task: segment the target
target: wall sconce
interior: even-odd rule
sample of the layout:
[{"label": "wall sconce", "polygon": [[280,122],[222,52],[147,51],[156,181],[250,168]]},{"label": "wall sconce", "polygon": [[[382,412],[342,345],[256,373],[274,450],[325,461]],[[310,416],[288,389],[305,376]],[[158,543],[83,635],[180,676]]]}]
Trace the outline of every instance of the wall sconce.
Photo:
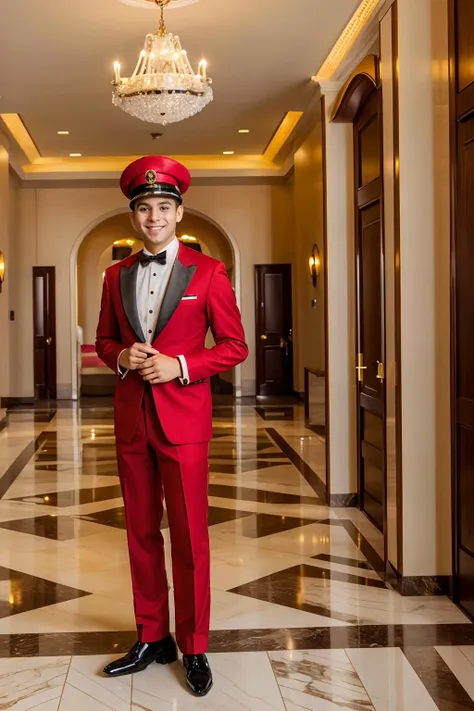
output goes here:
[{"label": "wall sconce", "polygon": [[1,294],[5,275],[5,262],[3,252],[0,251],[0,292]]},{"label": "wall sconce", "polygon": [[321,268],[320,252],[317,244],[313,244],[312,251],[309,261],[310,274],[314,288],[317,288],[317,283]]}]

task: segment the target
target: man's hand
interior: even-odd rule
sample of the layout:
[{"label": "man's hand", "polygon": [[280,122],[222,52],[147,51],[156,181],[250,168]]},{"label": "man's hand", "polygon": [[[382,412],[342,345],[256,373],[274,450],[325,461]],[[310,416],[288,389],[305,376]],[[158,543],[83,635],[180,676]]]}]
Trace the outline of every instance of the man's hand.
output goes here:
[{"label": "man's hand", "polygon": [[121,353],[119,363],[122,368],[130,370],[137,370],[147,361],[148,355],[154,356],[158,354],[158,352],[146,343],[137,342]]},{"label": "man's hand", "polygon": [[139,369],[144,380],[153,384],[157,384],[169,382],[182,376],[180,363],[178,359],[161,354],[158,354],[149,358],[146,363],[141,365]]}]

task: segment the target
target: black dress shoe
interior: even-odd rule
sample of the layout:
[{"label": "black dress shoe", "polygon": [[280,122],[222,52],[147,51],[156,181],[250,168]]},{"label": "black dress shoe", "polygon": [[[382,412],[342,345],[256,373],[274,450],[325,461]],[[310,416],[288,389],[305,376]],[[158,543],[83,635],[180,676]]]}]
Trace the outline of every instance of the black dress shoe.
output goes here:
[{"label": "black dress shoe", "polygon": [[183,664],[186,671],[186,682],[192,693],[198,696],[204,696],[211,690],[213,683],[212,673],[206,655],[202,654],[192,655],[183,655]]},{"label": "black dress shoe", "polygon": [[107,665],[103,670],[105,674],[115,677],[134,673],[145,670],[151,663],[156,662],[160,664],[169,664],[177,661],[178,656],[176,646],[173,637],[169,636],[160,641],[148,643],[137,641],[127,654],[123,657]]}]

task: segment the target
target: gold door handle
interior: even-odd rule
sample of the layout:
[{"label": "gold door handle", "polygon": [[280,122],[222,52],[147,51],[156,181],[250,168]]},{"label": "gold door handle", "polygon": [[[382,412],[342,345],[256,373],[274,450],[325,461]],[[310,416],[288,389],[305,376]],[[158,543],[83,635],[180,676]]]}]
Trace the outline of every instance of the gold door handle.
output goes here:
[{"label": "gold door handle", "polygon": [[285,354],[287,358],[288,356],[288,341],[284,340],[286,339],[281,338],[280,341],[280,346],[281,348],[285,348]]},{"label": "gold door handle", "polygon": [[261,340],[267,340],[268,336],[264,334],[263,334],[260,336]]},{"label": "gold door handle", "polygon": [[384,365],[382,362],[378,361],[377,362],[377,373],[376,378],[382,381],[386,378],[385,377]]},{"label": "gold door handle", "polygon": [[356,366],[357,376],[359,382],[363,382],[364,378],[364,376],[363,371],[368,368],[367,367],[363,365],[363,354],[359,353],[357,357],[358,359],[358,365]]},{"label": "gold door handle", "polygon": [[49,336],[46,340],[47,345],[51,345],[52,341],[52,338],[50,337]]}]

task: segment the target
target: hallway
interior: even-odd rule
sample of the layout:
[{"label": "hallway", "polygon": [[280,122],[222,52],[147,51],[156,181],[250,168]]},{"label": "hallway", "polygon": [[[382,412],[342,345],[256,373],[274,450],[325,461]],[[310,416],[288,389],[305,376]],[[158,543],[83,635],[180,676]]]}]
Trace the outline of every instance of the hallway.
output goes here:
[{"label": "hallway", "polygon": [[[112,408],[92,402],[80,409],[64,401],[59,409],[18,409],[10,411],[8,425],[0,436],[0,708],[80,711],[101,709],[154,711],[203,709],[267,711],[330,710],[422,711],[474,709],[474,628],[459,609],[445,597],[402,597],[384,581],[383,537],[357,509],[329,509],[320,498],[324,490],[317,473],[324,460],[324,440],[304,427],[303,405],[247,405],[215,405],[211,459],[209,520],[212,550],[212,604],[210,657],[216,687],[205,699],[195,699],[185,690],[181,665],[153,666],[132,678],[108,679],[100,674],[104,663],[129,648],[135,638],[124,516],[115,461]],[[167,518],[161,526],[168,543]]]}]

